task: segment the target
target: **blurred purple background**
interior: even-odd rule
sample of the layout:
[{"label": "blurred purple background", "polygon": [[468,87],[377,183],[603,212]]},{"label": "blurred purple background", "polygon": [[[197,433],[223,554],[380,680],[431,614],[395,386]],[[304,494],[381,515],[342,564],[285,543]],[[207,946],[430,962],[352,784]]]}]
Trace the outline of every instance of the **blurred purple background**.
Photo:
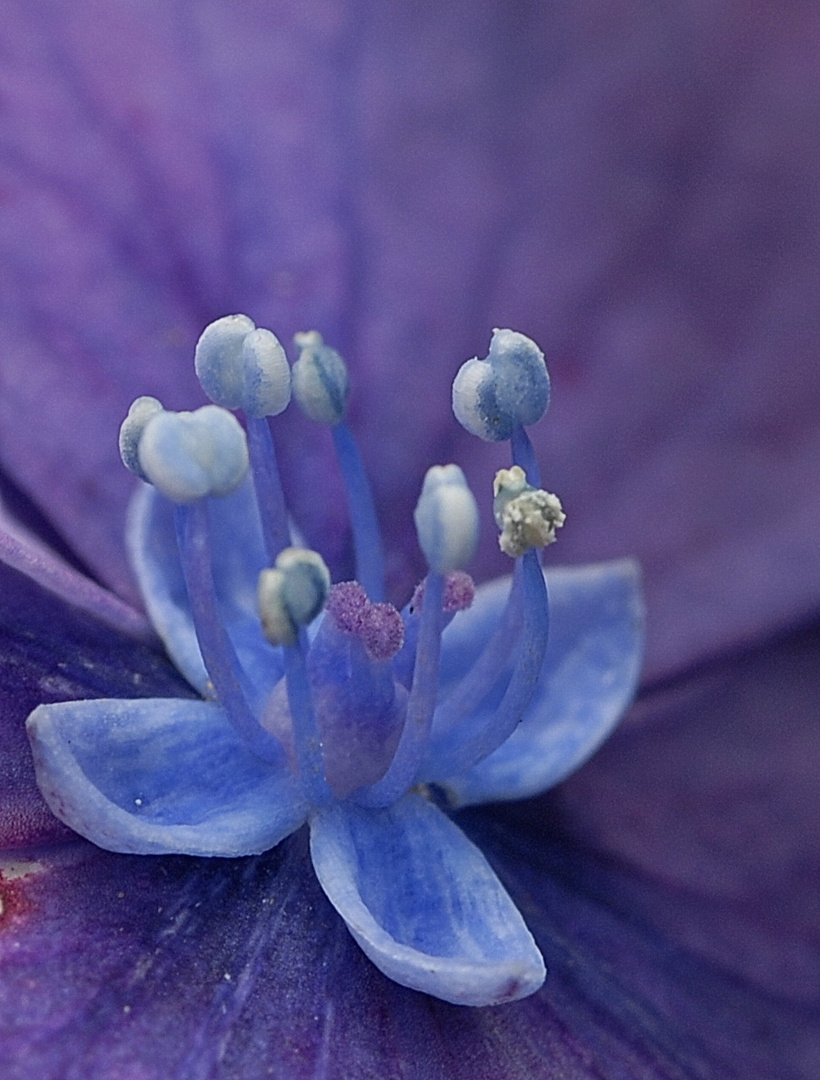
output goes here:
[{"label": "blurred purple background", "polygon": [[[646,568],[650,617],[648,674],[661,674],[811,615],[820,601],[820,362],[820,12],[812,5],[774,0],[726,3],[577,0],[560,2],[382,3],[144,0],[7,0],[0,61],[0,454],[7,470],[104,581],[134,597],[122,556],[122,516],[131,485],[117,458],[115,430],[132,397],[148,391],[176,408],[201,401],[189,368],[193,343],[206,320],[241,309],[288,341],[295,330],[316,326],[347,355],[355,380],[351,417],[374,475],[391,546],[395,598],[401,600],[421,565],[408,519],[426,465],[453,458],[465,464],[480,496],[507,451],[478,445],[456,429],[449,413],[449,382],[463,359],[485,353],[493,325],[509,325],[535,337],[546,351],[554,381],[553,409],[536,434],[547,485],[563,498],[569,518],[552,559],[575,562],[632,553]],[[341,495],[335,488],[318,499],[311,478],[328,454],[328,441],[289,414],[277,428],[297,518],[343,570],[347,539]],[[487,515],[479,578],[502,570]]]}]

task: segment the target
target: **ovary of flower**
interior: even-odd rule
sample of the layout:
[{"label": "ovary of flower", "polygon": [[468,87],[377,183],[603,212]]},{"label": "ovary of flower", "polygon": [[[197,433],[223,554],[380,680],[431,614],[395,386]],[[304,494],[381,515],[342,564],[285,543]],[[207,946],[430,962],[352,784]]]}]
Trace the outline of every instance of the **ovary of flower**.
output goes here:
[{"label": "ovary of flower", "polygon": [[545,547],[556,540],[556,529],[564,525],[565,517],[560,500],[552,493],[531,487],[527,482],[525,472],[517,465],[508,470],[502,469],[496,474],[494,485],[494,512],[497,524],[502,531],[499,537],[499,545],[502,551],[512,558],[518,558],[531,549]]}]

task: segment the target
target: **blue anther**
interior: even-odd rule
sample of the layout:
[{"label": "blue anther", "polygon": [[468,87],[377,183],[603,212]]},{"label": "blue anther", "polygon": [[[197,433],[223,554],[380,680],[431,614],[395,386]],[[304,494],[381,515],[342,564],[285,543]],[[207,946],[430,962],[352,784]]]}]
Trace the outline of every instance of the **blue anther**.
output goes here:
[{"label": "blue anther", "polygon": [[163,406],[156,398],[149,396],[143,396],[136,399],[130,407],[127,416],[120,427],[119,438],[119,449],[122,461],[130,471],[144,481],[149,481],[139,462],[139,444],[146,425],[151,418],[163,411]]},{"label": "blue anther", "polygon": [[550,383],[543,353],[533,341],[524,335],[507,329],[496,329],[493,333],[488,356],[482,360],[475,358],[462,365],[453,382],[452,403],[456,418],[471,433],[487,441],[499,441],[511,438],[516,427],[533,424],[543,416],[549,404]]},{"label": "blue anther", "polygon": [[330,589],[331,581],[327,567],[317,552],[299,548],[287,548],[278,555],[274,568],[262,570],[259,578],[257,596],[258,607],[265,635],[273,645],[296,645],[300,628],[312,622],[323,608]]},{"label": "blue anther", "polygon": [[336,425],[344,418],[349,387],[347,368],[343,359],[335,350],[325,345],[321,336],[316,330],[294,335],[294,342],[300,349],[300,356],[292,368],[293,393],[299,406],[309,418],[319,423]]},{"label": "blue anther", "polygon": [[233,415],[218,406],[209,405],[192,412],[158,411],[150,418],[143,429],[138,446],[139,464],[147,480],[174,502],[182,504],[190,503],[209,495],[227,495],[237,488],[247,473],[249,461],[245,433]]},{"label": "blue anther", "polygon": [[244,378],[243,399],[239,405],[249,417],[257,418],[279,415],[287,406],[291,397],[291,371],[283,348],[273,333],[266,329],[258,328],[247,335],[243,341],[241,354]]},{"label": "blue anther", "polygon": [[212,401],[228,409],[242,409],[250,418],[277,415],[289,404],[291,392],[290,369],[282,346],[270,330],[259,328],[245,315],[230,315],[217,320],[206,327],[199,339],[195,353],[195,369],[201,385]]},{"label": "blue anther", "polygon": [[452,464],[445,466],[434,466],[427,471],[420,496],[414,514],[414,520],[420,546],[431,569],[440,575],[465,568],[475,553],[478,537],[478,512],[475,500],[460,467]]}]

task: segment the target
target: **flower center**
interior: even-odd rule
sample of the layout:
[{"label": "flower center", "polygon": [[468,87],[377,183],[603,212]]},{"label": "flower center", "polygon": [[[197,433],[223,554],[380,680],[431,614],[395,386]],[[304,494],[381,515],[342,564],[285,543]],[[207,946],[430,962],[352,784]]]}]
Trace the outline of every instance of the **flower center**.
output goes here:
[{"label": "flower center", "polygon": [[[442,633],[453,617],[471,604],[475,587],[464,570],[477,548],[478,518],[475,500],[458,465],[434,466],[427,473],[414,515],[417,537],[430,571],[402,613],[385,601],[382,546],[372,495],[353,436],[344,419],[349,380],[343,359],[314,332],[296,336],[301,352],[291,372],[278,339],[243,316],[229,316],[206,327],[197,346],[195,369],[213,404],[192,413],[169,413],[152,397],[137,400],[121,428],[120,443],[124,464],[174,502],[180,561],[199,649],[217,698],[246,745],[264,761],[288,760],[299,775],[307,798],[316,805],[347,797],[369,806],[387,806],[425,776],[434,727],[445,737],[435,772],[439,777],[465,769],[493,751],[515,729],[535,691],[546,645],[547,599],[536,548],[551,542],[564,517],[557,498],[536,488],[537,466],[523,425],[539,418],[549,399],[549,383],[540,349],[522,335],[496,330],[487,361],[469,360],[456,377],[453,392],[455,414],[468,430],[489,439],[510,438],[515,465],[496,478],[495,505],[502,549],[517,562],[504,619],[479,658],[443,699],[438,686]],[[329,572],[318,553],[293,546],[268,419],[286,408],[292,394],[310,419],[330,425],[347,495],[358,580],[331,586]],[[268,565],[259,578],[257,611],[271,647],[271,666],[285,673],[262,702],[251,673],[242,660],[235,627],[224,621],[217,597],[209,505],[246,483],[252,483]],[[446,736],[484,699],[510,665],[513,671],[500,704],[451,751]],[[244,428],[228,410],[240,411]]]}]

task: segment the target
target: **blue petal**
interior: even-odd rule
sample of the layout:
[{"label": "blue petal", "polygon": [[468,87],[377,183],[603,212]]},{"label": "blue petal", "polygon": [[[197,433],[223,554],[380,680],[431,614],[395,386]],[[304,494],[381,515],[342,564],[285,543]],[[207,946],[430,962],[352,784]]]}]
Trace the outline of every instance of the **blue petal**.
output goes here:
[{"label": "blue petal", "polygon": [[[528,797],[550,788],[580,766],[608,736],[629,704],[637,686],[643,647],[643,611],[639,569],[636,563],[626,560],[589,566],[546,571],[551,615],[550,639],[538,691],[521,725],[497,751],[461,776],[447,779],[446,787],[455,805]],[[478,593],[474,607],[456,618],[445,636],[447,643],[444,664],[449,672],[462,669],[494,625],[504,603],[508,585],[496,581]],[[471,721],[480,722],[488,709],[493,709],[508,679],[508,672]],[[435,737],[429,755],[436,757]]]},{"label": "blue petal", "polygon": [[41,705],[31,715],[27,723],[39,788],[54,814],[96,845],[116,852],[234,856],[259,853],[272,847],[303,823],[307,811],[298,782],[284,767],[277,769],[252,756],[240,742],[220,706],[206,702],[175,699],[104,699]]},{"label": "blue petal", "polygon": [[444,814],[420,795],[410,794],[388,808],[374,811],[339,803],[320,810],[311,818],[311,853],[319,882],[360,946],[378,968],[396,982],[456,1004],[489,1005],[522,998],[540,988],[545,976],[544,962],[523,919],[482,854]]},{"label": "blue petal", "polygon": [[[259,573],[267,564],[252,483],[248,479],[234,494],[209,501],[217,596],[225,625],[256,696],[250,705],[260,713],[274,685],[280,680],[283,670],[281,652],[266,641],[256,609],[256,590]],[[128,527],[129,553],[149,615],[176,666],[201,694],[208,693],[208,678],[198,647],[178,553],[172,504],[147,484],[137,493],[132,504]]]}]

